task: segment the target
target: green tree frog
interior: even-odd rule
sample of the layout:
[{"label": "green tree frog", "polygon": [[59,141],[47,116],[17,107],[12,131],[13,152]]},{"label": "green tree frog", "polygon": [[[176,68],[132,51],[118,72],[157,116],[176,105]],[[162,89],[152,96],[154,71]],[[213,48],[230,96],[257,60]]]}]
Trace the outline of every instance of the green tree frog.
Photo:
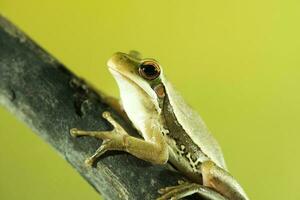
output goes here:
[{"label": "green tree frog", "polygon": [[104,112],[103,117],[109,121],[114,127],[113,131],[87,131],[75,129],[70,130],[71,136],[91,136],[102,139],[103,143],[95,153],[95,154],[86,160],[86,164],[90,165],[100,156],[107,151],[112,150],[125,151],[139,158],[154,164],[164,164],[169,161],[176,169],[186,176],[189,181],[179,181],[178,185],[160,189],[159,192],[162,195],[157,200],[178,199],[196,193],[205,198],[213,200],[249,200],[244,191],[237,181],[230,175],[226,168],[225,162],[220,148],[217,142],[212,136],[203,121],[198,114],[187,105],[180,95],[176,92],[171,84],[165,78],[161,65],[155,59],[141,59],[140,54],[136,52],[132,52],[128,54],[117,52],[108,61],[109,70],[115,79],[120,90],[120,95],[123,108],[131,122],[139,132],[143,138],[142,139],[131,136],[112,118],[109,112]]}]

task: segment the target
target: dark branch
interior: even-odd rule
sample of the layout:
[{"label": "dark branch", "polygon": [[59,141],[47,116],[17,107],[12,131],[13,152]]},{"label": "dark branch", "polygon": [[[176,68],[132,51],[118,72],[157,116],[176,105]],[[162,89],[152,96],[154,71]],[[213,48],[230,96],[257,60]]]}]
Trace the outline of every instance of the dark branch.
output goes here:
[{"label": "dark branch", "polygon": [[29,126],[40,136],[52,146],[106,199],[153,199],[158,196],[157,190],[163,187],[177,184],[177,180],[181,177],[180,175],[167,169],[163,166],[155,166],[134,157],[125,153],[118,153],[112,152],[108,153],[99,160],[93,168],[85,167],[84,160],[89,156],[100,146],[101,142],[94,138],[83,137],[81,138],[72,138],[69,134],[69,129],[75,127],[87,130],[106,130],[111,129],[110,125],[101,117],[101,113],[106,110],[111,111],[115,118],[128,129],[132,130],[109,106],[105,104],[97,92],[83,81],[68,70],[58,61],[42,49],[3,17],[0,16],[0,103],[12,112]]}]

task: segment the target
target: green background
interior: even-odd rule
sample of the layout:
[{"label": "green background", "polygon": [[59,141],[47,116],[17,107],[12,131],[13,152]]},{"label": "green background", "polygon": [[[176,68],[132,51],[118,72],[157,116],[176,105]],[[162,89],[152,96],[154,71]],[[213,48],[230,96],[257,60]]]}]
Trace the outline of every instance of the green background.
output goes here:
[{"label": "green background", "polygon": [[[300,131],[299,117],[300,113],[300,96],[299,92],[300,80],[300,30],[299,26],[300,16],[300,2],[288,0],[216,1],[120,1],[92,1],[26,0],[0,0],[0,12],[23,30],[42,46],[77,74],[84,78],[103,91],[114,96],[118,96],[118,89],[106,66],[106,62],[112,53],[119,51],[139,50],[147,57],[153,57],[160,61],[168,78],[194,108],[198,110],[221,145],[230,171],[240,182],[252,200],[300,199],[299,183],[300,173],[299,149]],[[68,200],[91,199],[99,199],[98,194],[51,148],[8,112],[0,106],[0,200],[16,200],[63,199]]]}]

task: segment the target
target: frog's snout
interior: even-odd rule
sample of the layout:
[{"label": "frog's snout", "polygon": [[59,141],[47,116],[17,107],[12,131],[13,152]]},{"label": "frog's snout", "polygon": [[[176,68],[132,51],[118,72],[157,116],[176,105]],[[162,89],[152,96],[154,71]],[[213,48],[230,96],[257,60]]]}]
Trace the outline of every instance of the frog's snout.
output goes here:
[{"label": "frog's snout", "polygon": [[120,65],[122,61],[122,60],[126,59],[126,54],[125,54],[121,52],[118,52],[114,53],[108,61],[107,64],[109,68],[113,68],[113,69],[117,67],[117,65]]}]

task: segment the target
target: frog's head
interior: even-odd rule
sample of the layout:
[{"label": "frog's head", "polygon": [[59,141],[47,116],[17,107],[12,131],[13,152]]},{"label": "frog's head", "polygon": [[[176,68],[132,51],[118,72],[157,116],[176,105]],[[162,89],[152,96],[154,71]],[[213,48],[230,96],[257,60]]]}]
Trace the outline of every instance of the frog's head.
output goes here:
[{"label": "frog's head", "polygon": [[[143,96],[142,100],[143,99],[151,99],[154,104],[158,106],[159,99],[163,98],[164,94],[164,87],[162,83],[162,75],[163,77],[162,69],[160,65],[156,60],[152,59],[141,59],[139,53],[135,52],[130,52],[129,54],[117,52],[109,59],[108,63],[109,69],[112,74],[116,80],[120,89],[121,95],[121,99],[125,95],[134,95]],[[122,95],[125,91],[126,94]]]}]

